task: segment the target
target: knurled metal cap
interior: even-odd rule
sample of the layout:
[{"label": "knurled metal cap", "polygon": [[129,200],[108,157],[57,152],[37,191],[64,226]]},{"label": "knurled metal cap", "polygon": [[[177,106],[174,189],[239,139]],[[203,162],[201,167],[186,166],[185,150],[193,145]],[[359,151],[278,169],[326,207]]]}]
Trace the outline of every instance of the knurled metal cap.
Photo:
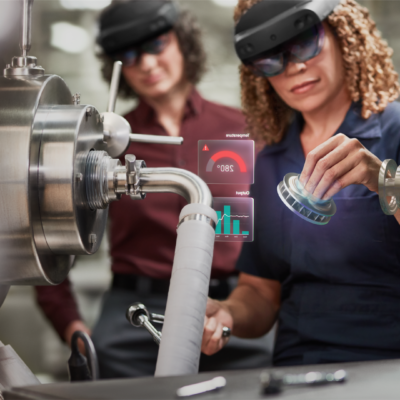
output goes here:
[{"label": "knurled metal cap", "polygon": [[298,183],[298,174],[288,173],[284,178],[277,188],[278,193],[281,199],[289,209],[303,219],[311,223],[318,225],[325,225],[329,222],[331,218],[336,212],[336,205],[332,199],[324,201],[322,200],[315,201],[316,199],[305,191],[300,189]]}]

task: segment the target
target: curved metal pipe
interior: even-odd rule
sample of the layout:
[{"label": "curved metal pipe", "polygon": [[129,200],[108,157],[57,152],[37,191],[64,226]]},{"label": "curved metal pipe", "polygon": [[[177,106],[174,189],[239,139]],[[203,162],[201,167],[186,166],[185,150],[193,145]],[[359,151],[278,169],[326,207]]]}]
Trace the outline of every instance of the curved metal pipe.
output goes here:
[{"label": "curved metal pipe", "polygon": [[200,203],[212,207],[213,200],[211,192],[206,183],[196,175],[189,171],[177,168],[142,168],[140,171],[140,188],[143,193],[161,193],[166,192],[179,194],[185,198],[190,203]]}]

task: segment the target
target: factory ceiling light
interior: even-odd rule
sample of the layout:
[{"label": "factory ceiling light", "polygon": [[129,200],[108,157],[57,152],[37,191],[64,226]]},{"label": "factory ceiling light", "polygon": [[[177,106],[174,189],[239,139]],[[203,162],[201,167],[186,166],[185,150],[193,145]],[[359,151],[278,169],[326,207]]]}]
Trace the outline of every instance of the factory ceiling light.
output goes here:
[{"label": "factory ceiling light", "polygon": [[220,6],[227,7],[235,7],[238,2],[238,0],[212,0],[212,2]]},{"label": "factory ceiling light", "polygon": [[85,29],[67,22],[58,22],[51,25],[51,35],[50,44],[54,47],[68,53],[72,53],[75,54],[83,52],[91,43],[91,39]]},{"label": "factory ceiling light", "polygon": [[93,10],[101,9],[111,4],[111,0],[60,0],[60,3],[64,8],[69,9],[95,9]]}]

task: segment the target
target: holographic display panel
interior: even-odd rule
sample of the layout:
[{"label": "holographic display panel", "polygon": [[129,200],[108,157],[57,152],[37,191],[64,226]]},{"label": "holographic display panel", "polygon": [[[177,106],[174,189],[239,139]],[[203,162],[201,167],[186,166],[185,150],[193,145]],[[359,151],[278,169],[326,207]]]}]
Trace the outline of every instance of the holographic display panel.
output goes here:
[{"label": "holographic display panel", "polygon": [[213,199],[213,207],[218,216],[218,223],[216,227],[216,241],[225,242],[252,242],[254,233],[253,228],[254,202],[253,198],[235,198],[221,197]]},{"label": "holographic display panel", "polygon": [[202,140],[198,142],[198,159],[199,165],[198,170],[198,174],[206,183],[213,184],[250,184],[254,183],[254,141],[250,140]]}]

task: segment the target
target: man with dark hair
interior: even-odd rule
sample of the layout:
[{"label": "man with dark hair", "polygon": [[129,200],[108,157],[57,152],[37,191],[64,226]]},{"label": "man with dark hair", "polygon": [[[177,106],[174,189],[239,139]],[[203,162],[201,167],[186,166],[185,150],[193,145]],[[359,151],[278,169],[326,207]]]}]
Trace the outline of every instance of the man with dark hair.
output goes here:
[{"label": "man with dark hair", "polygon": [[[237,110],[204,100],[194,88],[205,70],[205,57],[198,24],[188,12],[178,10],[175,2],[158,0],[114,2],[101,14],[99,43],[103,49],[103,76],[109,81],[114,60],[120,60],[123,64],[119,95],[127,97],[137,96],[139,105],[125,116],[134,132],[156,135],[182,136],[185,144],[178,146],[133,143],[126,152],[146,161],[148,167],[179,167],[197,173],[197,144],[200,139],[224,139],[227,133],[243,132],[245,124],[242,114]],[[128,197],[110,205],[111,229],[110,238],[113,278],[112,287],[105,297],[101,315],[92,335],[98,353],[101,378],[110,378],[149,375],[154,374],[158,348],[146,330],[132,328],[125,318],[125,311],[132,303],[140,301],[152,312],[164,314],[174,254],[178,216],[184,205],[184,200],[176,194],[148,195],[144,201],[132,203]],[[57,287],[38,287],[37,291],[39,303],[61,337],[68,343],[75,330],[90,332],[79,315],[67,281]],[[232,337],[231,344],[214,357],[202,356],[199,369],[203,370],[255,367],[269,365],[270,357],[262,341],[242,341]],[[230,291],[228,279],[234,275],[234,267],[241,248],[240,243],[216,243],[213,262],[210,297],[225,299]],[[227,197],[232,194],[229,186],[212,188],[213,197]]]}]

